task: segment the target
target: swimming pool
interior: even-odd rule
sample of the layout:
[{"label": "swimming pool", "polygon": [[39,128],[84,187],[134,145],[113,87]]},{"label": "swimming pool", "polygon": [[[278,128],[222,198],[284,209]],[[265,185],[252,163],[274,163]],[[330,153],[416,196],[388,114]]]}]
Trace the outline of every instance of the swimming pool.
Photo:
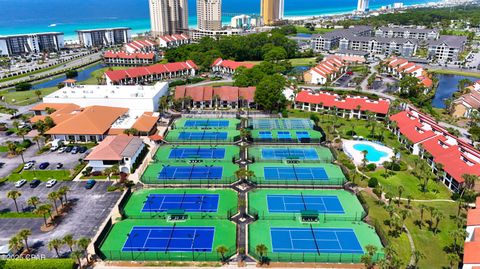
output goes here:
[{"label": "swimming pool", "polygon": [[390,161],[392,156],[394,155],[392,149],[383,145],[368,141],[343,140],[343,148],[344,152],[352,158],[355,164],[359,165],[363,163],[364,155],[363,151],[367,151],[366,160],[370,163],[374,163],[380,165],[386,161]]}]

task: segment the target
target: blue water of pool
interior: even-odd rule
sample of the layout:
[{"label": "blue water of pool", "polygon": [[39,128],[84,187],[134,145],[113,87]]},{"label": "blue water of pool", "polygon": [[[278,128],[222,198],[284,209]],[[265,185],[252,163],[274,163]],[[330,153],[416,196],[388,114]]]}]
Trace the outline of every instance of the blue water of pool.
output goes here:
[{"label": "blue water of pool", "polygon": [[388,153],[383,151],[380,151],[376,149],[372,146],[367,144],[356,144],[352,147],[356,150],[361,152],[365,150],[367,151],[366,159],[370,162],[377,162],[383,157],[389,156],[388,155]]}]

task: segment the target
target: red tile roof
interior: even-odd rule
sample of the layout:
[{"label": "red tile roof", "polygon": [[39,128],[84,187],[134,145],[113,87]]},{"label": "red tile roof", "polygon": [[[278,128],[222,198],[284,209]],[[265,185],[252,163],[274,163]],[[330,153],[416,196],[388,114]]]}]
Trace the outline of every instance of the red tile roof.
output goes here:
[{"label": "red tile roof", "polygon": [[151,113],[145,113],[139,117],[133,125],[134,126],[131,127],[136,129],[140,132],[150,132],[156,125],[159,119],[159,115],[154,115]]},{"label": "red tile roof", "polygon": [[327,58],[321,62],[316,66],[312,68],[308,71],[306,72],[314,72],[326,78],[328,77],[328,75],[338,71],[341,67],[345,66],[341,57],[337,56],[332,56],[328,58]]},{"label": "red tile roof", "polygon": [[135,51],[139,51],[143,49],[144,48],[149,47],[153,47],[157,44],[153,41],[147,40],[136,40],[124,45],[127,47],[129,47],[135,50]]},{"label": "red tile roof", "polygon": [[472,236],[472,241],[468,242],[465,242],[464,247],[464,252],[463,263],[466,264],[479,264],[480,262],[480,254],[479,256],[480,250],[480,228],[475,228],[473,238]]},{"label": "red tile roof", "polygon": [[[84,160],[100,160],[119,161],[123,159],[125,150],[131,145],[133,140],[139,148],[142,144],[141,139],[134,136],[119,135],[115,136],[108,136],[95,147],[92,151]],[[129,155],[124,157],[130,157]]]},{"label": "red tile roof", "polygon": [[390,115],[390,120],[396,122],[398,127],[403,135],[413,143],[418,143],[426,139],[436,136],[436,134],[431,130],[425,128],[422,123],[419,122],[418,119],[413,117],[408,111],[403,111],[391,116]]},{"label": "red tile roof", "polygon": [[120,52],[106,51],[103,56],[105,58],[124,59],[145,59],[152,60],[155,58],[155,54],[153,53],[142,53],[144,52],[129,53],[121,51]]},{"label": "red tile roof", "polygon": [[190,38],[187,35],[183,34],[173,34],[175,35],[170,35],[160,36],[159,39],[164,41],[167,42],[172,42],[180,40],[187,40]]},{"label": "red tile roof", "polygon": [[467,226],[475,226],[480,225],[480,197],[477,197],[476,202],[476,208],[468,210],[467,219]]},{"label": "red tile roof", "polygon": [[183,70],[198,69],[197,65],[191,60],[187,60],[186,62],[179,62],[163,64],[158,64],[146,67],[137,67],[124,70],[118,70],[108,71],[104,74],[111,79],[109,80],[115,81],[119,81],[128,78],[134,78],[146,76],[152,74],[160,74],[174,72],[182,71]]},{"label": "red tile roof", "polygon": [[204,101],[209,101],[213,100],[213,96],[218,95],[222,101],[234,102],[238,101],[241,96],[243,96],[244,100],[248,100],[250,102],[254,102],[255,87],[247,87],[247,88],[228,86],[215,87],[207,86],[195,86],[191,87],[181,86],[177,86],[175,90],[174,98],[177,99],[183,98],[188,96],[192,98],[192,100],[197,102]]},{"label": "red tile roof", "polygon": [[300,102],[318,104],[322,103],[324,107],[333,107],[335,106],[340,109],[351,110],[356,110],[359,105],[361,111],[368,111],[376,113],[387,114],[389,109],[390,101],[385,99],[371,100],[365,97],[355,96],[348,96],[344,98],[340,97],[339,95],[326,92],[313,93],[304,90],[297,94],[295,101]]},{"label": "red tile roof", "polygon": [[218,66],[228,68],[234,70],[235,70],[240,67],[251,68],[256,65],[252,63],[242,62],[238,62],[230,60],[225,60],[221,58],[217,58],[212,65],[212,67],[214,66]]}]

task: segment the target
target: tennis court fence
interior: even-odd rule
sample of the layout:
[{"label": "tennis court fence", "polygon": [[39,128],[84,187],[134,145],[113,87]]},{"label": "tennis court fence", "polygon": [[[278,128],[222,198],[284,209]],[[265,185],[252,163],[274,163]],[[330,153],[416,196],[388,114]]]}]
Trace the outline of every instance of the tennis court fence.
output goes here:
[{"label": "tennis court fence", "polygon": [[[193,251],[191,253],[181,252],[165,252],[143,251],[129,251],[111,250],[101,249],[101,253],[107,260],[128,261],[166,261],[164,260],[173,261],[221,261],[222,255],[218,253],[215,249],[211,252]],[[229,250],[224,254],[224,258],[228,258],[236,254],[236,246],[231,246],[226,248]]]},{"label": "tennis court fence", "polygon": [[229,143],[233,143],[238,141],[242,138],[238,135],[233,137],[228,137],[225,139],[207,139],[203,140],[187,139],[183,139],[172,137],[167,136],[165,139],[168,142],[173,142],[181,144],[199,144],[206,145],[204,144],[212,145],[216,145]]},{"label": "tennis court fence", "polygon": [[256,185],[262,186],[263,185],[276,185],[293,186],[297,185],[314,186],[342,186],[346,182],[345,178],[330,178],[327,180],[322,179],[302,180],[280,180],[282,179],[274,180],[270,180],[272,179],[267,180],[263,177],[254,177],[249,179],[249,181]]},{"label": "tennis court fence", "polygon": [[[302,215],[300,213],[291,213],[273,214],[262,210],[260,211],[253,208],[249,208],[248,213],[257,220],[295,220]],[[366,212],[361,211],[349,214],[333,214],[319,213],[318,217],[320,222],[335,221],[360,221],[366,216]]]},{"label": "tennis court fence", "polygon": [[264,163],[283,163],[289,165],[293,164],[294,163],[332,163],[334,159],[330,157],[326,158],[323,157],[316,160],[302,159],[297,159],[291,158],[293,159],[288,158],[280,159],[268,159],[258,158],[254,156],[253,157],[253,154],[248,156],[250,160],[252,160],[253,163],[257,162]]},{"label": "tennis court fence", "polygon": [[[236,206],[229,209],[225,213],[209,212],[195,212],[193,213],[189,212],[185,212],[189,219],[196,220],[229,220],[230,218],[238,213],[238,209]],[[164,220],[168,218],[167,212],[153,212],[141,214],[128,214],[124,211],[121,211],[122,217],[130,219],[160,219]]]},{"label": "tennis court fence", "polygon": [[198,185],[207,186],[228,186],[239,180],[235,176],[227,177],[223,177],[217,180],[211,179],[159,179],[156,177],[142,176],[141,181],[146,184],[157,185],[154,187],[163,186],[179,185],[190,186],[200,186]]},{"label": "tennis court fence", "polygon": [[[363,254],[333,253],[320,253],[320,255],[316,253],[305,253],[301,252],[295,253],[278,253],[270,252],[264,253],[262,257],[257,253],[252,251],[248,253],[254,258],[260,261],[261,260],[268,262],[303,262],[326,263],[362,263],[361,258]],[[384,257],[384,253],[378,253],[374,255],[373,260],[376,261],[380,260]]]},{"label": "tennis court fence", "polygon": [[322,142],[322,138],[303,138],[299,139],[295,138],[265,138],[249,137],[248,141],[251,142],[257,143],[274,144],[291,144],[295,143],[300,144],[306,144],[310,143],[319,144]]}]

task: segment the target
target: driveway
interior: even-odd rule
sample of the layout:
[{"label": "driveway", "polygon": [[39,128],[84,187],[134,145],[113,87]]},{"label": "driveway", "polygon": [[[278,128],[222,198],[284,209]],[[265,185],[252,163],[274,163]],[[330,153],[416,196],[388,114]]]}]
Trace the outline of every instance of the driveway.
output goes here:
[{"label": "driveway", "polygon": [[[99,182],[90,190],[85,190],[84,186],[85,182],[60,182],[51,188],[46,188],[44,183],[40,184],[37,188],[33,189],[26,185],[18,189],[14,187],[12,183],[8,183],[0,186],[0,210],[5,211],[15,211],[13,200],[6,198],[7,192],[13,189],[18,190],[23,194],[18,200],[19,209],[30,210],[26,204],[26,200],[33,196],[38,196],[42,202],[50,203],[46,197],[52,191],[56,191],[62,186],[67,185],[71,190],[67,195],[69,200],[73,201],[74,205],[71,211],[63,218],[56,228],[49,232],[41,232],[40,227],[43,223],[43,218],[23,219],[19,218],[15,219],[4,219],[0,218],[0,245],[8,244],[9,239],[21,229],[31,229],[32,233],[29,240],[31,245],[35,248],[38,254],[43,254],[49,257],[54,257],[55,253],[48,250],[47,245],[50,240],[56,238],[61,238],[67,234],[72,234],[75,240],[81,237],[92,238],[97,232],[100,226],[107,217],[115,204],[121,196],[121,192],[107,192],[106,189],[112,182]],[[67,255],[68,248],[65,245],[60,251],[63,255]]]}]

